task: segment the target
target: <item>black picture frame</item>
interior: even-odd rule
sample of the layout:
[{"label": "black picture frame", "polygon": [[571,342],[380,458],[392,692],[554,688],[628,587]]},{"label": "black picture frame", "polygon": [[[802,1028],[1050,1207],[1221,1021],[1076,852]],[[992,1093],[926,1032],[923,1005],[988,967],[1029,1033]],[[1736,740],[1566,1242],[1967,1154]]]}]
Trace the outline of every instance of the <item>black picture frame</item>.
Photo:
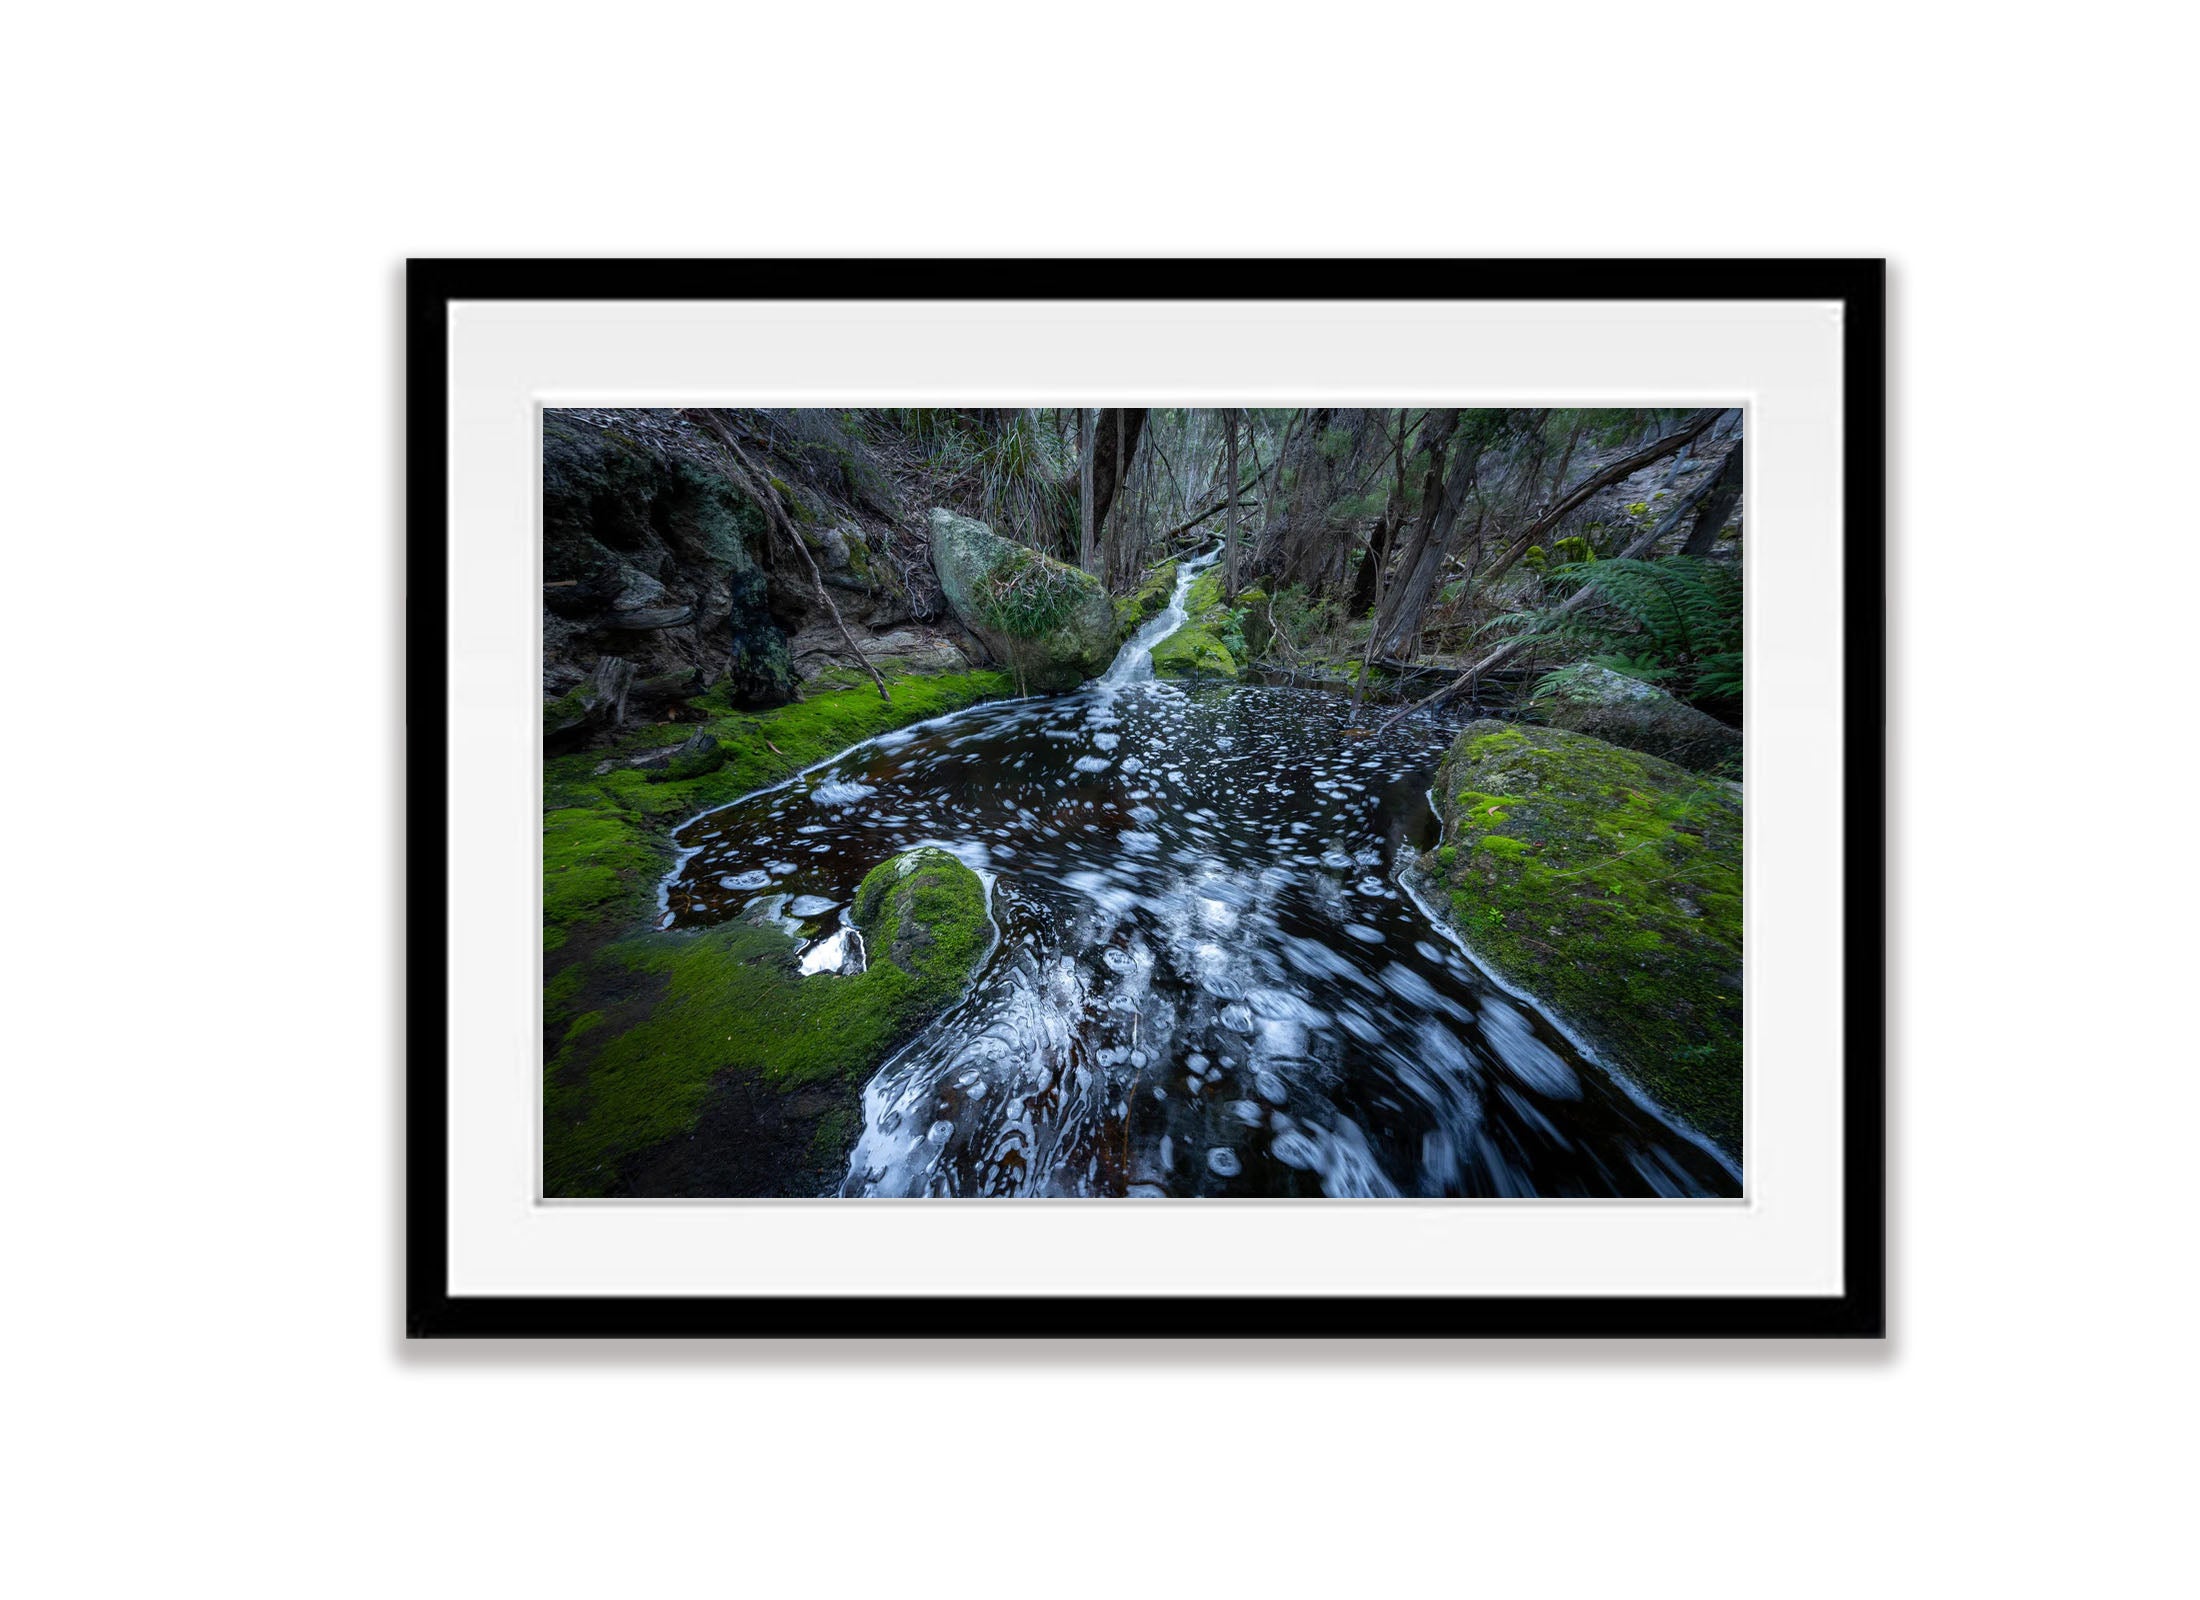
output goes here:
[{"label": "black picture frame", "polygon": [[[1187,263],[1168,260],[424,260],[409,261],[406,282],[406,867],[405,1326],[408,1337],[1059,1337],[1883,1337],[1885,1332],[1885,262],[1877,259],[1252,260]],[[448,514],[448,308],[454,301],[798,299],[878,299],[882,265],[891,265],[892,299],[1313,300],[1811,300],[1843,303],[1844,835],[1843,1292],[1837,1296],[1173,1297],[1164,1323],[1147,1300],[1122,1297],[456,1297],[448,1288]]]}]

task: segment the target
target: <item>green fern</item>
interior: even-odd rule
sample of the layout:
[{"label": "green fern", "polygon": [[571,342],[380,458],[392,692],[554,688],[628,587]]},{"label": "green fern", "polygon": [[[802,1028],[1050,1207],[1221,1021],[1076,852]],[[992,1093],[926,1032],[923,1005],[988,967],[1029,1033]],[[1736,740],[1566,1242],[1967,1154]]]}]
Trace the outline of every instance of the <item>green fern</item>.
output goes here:
[{"label": "green fern", "polygon": [[[1488,628],[1582,650],[1583,656],[1645,681],[1664,682],[1687,698],[1739,698],[1742,685],[1742,578],[1732,564],[1685,556],[1654,559],[1622,558],[1551,566],[1545,577],[1555,604],[1542,611],[1508,613],[1495,619]],[[1590,597],[1570,611],[1558,611],[1556,602],[1579,592],[1592,585]]]}]

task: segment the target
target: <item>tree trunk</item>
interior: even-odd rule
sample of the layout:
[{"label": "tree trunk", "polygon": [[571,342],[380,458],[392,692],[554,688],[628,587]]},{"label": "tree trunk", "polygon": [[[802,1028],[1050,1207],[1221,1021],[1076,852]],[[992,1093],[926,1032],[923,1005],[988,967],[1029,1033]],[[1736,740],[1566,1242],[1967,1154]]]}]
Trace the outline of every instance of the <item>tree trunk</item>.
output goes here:
[{"label": "tree trunk", "polygon": [[1382,572],[1390,556],[1399,511],[1395,504],[1381,517],[1373,531],[1345,603],[1344,615],[1347,620],[1366,615],[1374,606]]},{"label": "tree trunk", "polygon": [[1682,550],[1682,554],[1699,557],[1710,554],[1720,533],[1724,529],[1739,501],[1743,486],[1743,443],[1737,442],[1728,454],[1697,514],[1695,523]]},{"label": "tree trunk", "polygon": [[[1144,409],[1108,408],[1100,411],[1094,428],[1092,452],[1092,520],[1098,565],[1090,569],[1112,587],[1125,576],[1132,534],[1127,525],[1127,482],[1147,415]],[[1109,515],[1120,499],[1126,508],[1126,516],[1117,518],[1111,535]]]},{"label": "tree trunk", "polygon": [[1223,416],[1226,438],[1228,501],[1225,517],[1225,597],[1234,603],[1238,590],[1238,497],[1239,475],[1237,411],[1225,407]]},{"label": "tree trunk", "polygon": [[1088,573],[1094,570],[1096,560],[1094,499],[1094,471],[1093,446],[1096,433],[1089,420],[1087,408],[1079,407],[1077,411],[1077,431],[1080,468],[1080,518],[1078,556],[1080,569]]},{"label": "tree trunk", "polygon": [[1447,471],[1447,457],[1460,415],[1457,409],[1431,411],[1423,426],[1421,441],[1430,456],[1423,484],[1421,511],[1400,559],[1399,577],[1381,608],[1374,635],[1385,654],[1407,656],[1427,602],[1434,591],[1466,489],[1471,485],[1479,451],[1461,450]]},{"label": "tree trunk", "polygon": [[1111,408],[1099,411],[1095,429],[1092,456],[1093,482],[1093,520],[1096,532],[1103,527],[1120,489],[1127,479],[1128,469],[1137,449],[1148,414],[1144,408],[1126,409]]},{"label": "tree trunk", "polygon": [[1397,530],[1402,524],[1405,513],[1405,445],[1408,411],[1402,407],[1398,413],[1396,433],[1392,441],[1394,480],[1388,503],[1373,532],[1345,604],[1343,615],[1348,620],[1368,614],[1375,604]]},{"label": "tree trunk", "polygon": [[[1465,687],[1541,635],[1524,634],[1500,645],[1432,694],[1399,710],[1383,724],[1379,731],[1386,731],[1414,711],[1432,707]],[[1595,564],[1587,568],[1589,576],[1580,589],[1554,609],[1552,615],[1562,615],[1587,603],[1596,593]],[[1643,534],[1613,559],[1635,559],[1648,556],[1663,535],[1663,528],[1653,528]]]}]

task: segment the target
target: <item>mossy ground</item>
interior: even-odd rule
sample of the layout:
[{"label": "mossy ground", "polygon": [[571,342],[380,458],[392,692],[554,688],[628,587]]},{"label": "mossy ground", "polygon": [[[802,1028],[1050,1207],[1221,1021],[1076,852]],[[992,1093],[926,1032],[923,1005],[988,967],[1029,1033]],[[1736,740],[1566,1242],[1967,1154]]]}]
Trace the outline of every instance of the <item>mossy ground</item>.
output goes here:
[{"label": "mossy ground", "polygon": [[600,1194],[619,1186],[621,1160],[697,1125],[715,1080],[729,1071],[778,1096],[818,1084],[842,1090],[794,1132],[809,1157],[821,1141],[840,1153],[853,1132],[853,1096],[889,1051],[955,998],[975,969],[991,937],[983,885],[973,872],[945,852],[923,848],[884,862],[863,880],[853,912],[871,958],[861,974],[799,975],[795,947],[777,927],[740,921],[693,932],[635,934],[597,951],[564,1003],[545,1086],[545,1189],[552,1196]]},{"label": "mossy ground", "polygon": [[1193,581],[1185,598],[1186,623],[1154,647],[1152,657],[1155,673],[1161,677],[1214,676],[1236,679],[1252,654],[1246,639],[1247,606],[1242,603],[1234,608],[1225,601],[1220,568],[1211,567]]},{"label": "mossy ground", "polygon": [[[918,1002],[930,1003],[939,987],[921,972],[892,963],[855,978],[794,976],[794,947],[779,929],[736,923],[696,933],[654,933],[655,886],[674,858],[669,832],[688,817],[784,779],[864,738],[1015,692],[1006,674],[980,671],[930,676],[889,674],[892,703],[883,702],[868,680],[759,713],[733,710],[718,689],[687,702],[692,720],[631,730],[613,745],[545,762],[544,900],[547,1193],[599,1193],[615,1180],[618,1156],[693,1125],[713,1076],[729,1067],[755,1067],[760,1087],[778,1088],[872,1069]],[[719,740],[724,764],[687,778],[606,763],[687,740],[699,725]],[[934,878],[919,883],[919,923],[961,924],[933,901]],[[961,960],[968,942],[939,934],[944,961]]]},{"label": "mossy ground", "polygon": [[1471,947],[1505,976],[1556,1008],[1664,1105],[1739,1158],[1742,1126],[1742,820],[1739,798],[1726,783],[1697,777],[1663,761],[1561,730],[1478,721],[1461,733],[1439,772],[1435,792],[1444,820],[1444,843],[1422,862],[1447,896],[1450,916]]},{"label": "mossy ground", "polygon": [[[773,783],[865,738],[986,700],[1013,695],[1014,683],[1002,672],[929,675],[889,675],[892,704],[882,702],[866,676],[858,686],[815,692],[807,700],[758,712],[733,710],[718,687],[687,702],[703,728],[717,739],[726,759],[714,770],[683,779],[624,766],[623,758],[688,740],[699,723],[686,721],[634,729],[612,746],[548,760],[544,772],[544,948],[554,953],[580,934],[617,932],[645,919],[653,904],[655,883],[672,859],[668,830],[687,817]],[[596,769],[614,760],[623,763],[602,774]]]}]

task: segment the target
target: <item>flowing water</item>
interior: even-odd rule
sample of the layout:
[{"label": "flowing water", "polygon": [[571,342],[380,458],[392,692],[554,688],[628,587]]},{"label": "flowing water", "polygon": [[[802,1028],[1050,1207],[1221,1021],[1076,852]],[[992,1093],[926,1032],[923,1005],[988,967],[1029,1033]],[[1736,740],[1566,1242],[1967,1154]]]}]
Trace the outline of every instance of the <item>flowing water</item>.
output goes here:
[{"label": "flowing water", "polygon": [[864,1128],[840,1192],[847,1195],[1734,1195],[1740,1183],[1729,1163],[1589,1060],[1528,1002],[1493,985],[1396,879],[1404,853],[1432,845],[1439,830],[1426,793],[1451,731],[1422,721],[1381,737],[1350,732],[1348,704],[1322,691],[1219,684],[1191,688],[1153,678],[1149,649],[1180,623],[1198,561],[1182,564],[1173,603],[1127,644],[1107,675],[1072,695],[985,705],[867,742],[784,784],[693,820],[677,836],[684,855],[662,890],[667,927],[770,913],[805,942],[805,971],[838,971],[864,958],[844,913],[863,874],[889,855],[922,843],[946,847],[985,878],[1000,938],[966,996],[881,1069],[864,1091]]}]

